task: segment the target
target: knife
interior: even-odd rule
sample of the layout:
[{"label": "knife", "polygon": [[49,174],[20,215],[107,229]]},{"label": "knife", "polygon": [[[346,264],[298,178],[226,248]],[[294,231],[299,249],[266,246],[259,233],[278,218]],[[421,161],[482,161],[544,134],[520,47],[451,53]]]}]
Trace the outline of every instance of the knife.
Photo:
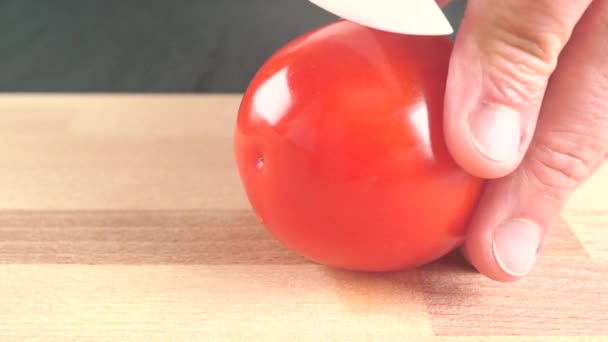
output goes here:
[{"label": "knife", "polygon": [[341,18],[372,28],[395,33],[415,35],[449,35],[453,33],[453,28],[435,0],[308,0],[313,4]]}]

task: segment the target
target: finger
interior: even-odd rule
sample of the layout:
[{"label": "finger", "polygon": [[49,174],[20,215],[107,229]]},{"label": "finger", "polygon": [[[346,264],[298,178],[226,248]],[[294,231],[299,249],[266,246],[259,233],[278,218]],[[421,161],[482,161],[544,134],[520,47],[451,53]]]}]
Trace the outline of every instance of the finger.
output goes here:
[{"label": "finger", "polygon": [[486,178],[498,178],[512,172],[521,161],[529,144],[536,125],[536,121],[548,80],[555,68],[559,54],[571,36],[572,30],[591,0],[515,0],[507,1],[469,0],[456,40],[447,83],[444,120],[446,141],[453,157],[463,168],[474,175]]},{"label": "finger", "polygon": [[535,136],[526,156],[518,169],[509,176],[489,182],[471,224],[464,250],[470,262],[482,273],[495,280],[508,281],[521,278],[530,271],[546,243],[547,237],[561,210],[574,190],[604,162],[608,153],[608,57],[608,0],[595,0],[574,32],[571,41],[565,49],[547,90]]}]

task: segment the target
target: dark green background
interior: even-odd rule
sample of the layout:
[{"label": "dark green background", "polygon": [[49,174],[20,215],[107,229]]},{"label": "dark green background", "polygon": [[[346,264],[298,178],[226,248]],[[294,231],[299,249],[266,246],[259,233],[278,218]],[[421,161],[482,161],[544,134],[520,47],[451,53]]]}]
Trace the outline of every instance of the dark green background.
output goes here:
[{"label": "dark green background", "polygon": [[[260,65],[280,46],[306,31],[334,20],[333,16],[304,0],[214,0],[210,1],[176,0],[0,0],[0,91],[91,92],[241,92]],[[453,26],[458,26],[465,2],[457,2],[446,9]]]}]

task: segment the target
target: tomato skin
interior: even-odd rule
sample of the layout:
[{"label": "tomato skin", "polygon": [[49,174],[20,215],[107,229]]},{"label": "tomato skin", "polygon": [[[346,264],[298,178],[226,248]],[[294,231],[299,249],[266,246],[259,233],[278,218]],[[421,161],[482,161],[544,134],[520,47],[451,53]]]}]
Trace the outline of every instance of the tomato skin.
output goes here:
[{"label": "tomato skin", "polygon": [[420,266],[445,255],[463,242],[467,223],[482,189],[483,181],[464,172],[451,158],[444,142],[442,122],[443,98],[452,43],[446,37],[424,37],[400,35],[372,29],[347,21],[340,20],[300,36],[277,51],[258,71],[244,95],[239,110],[234,139],[236,159],[241,179],[253,209],[268,230],[285,245],[312,261],[339,268],[362,271],[389,271]]}]

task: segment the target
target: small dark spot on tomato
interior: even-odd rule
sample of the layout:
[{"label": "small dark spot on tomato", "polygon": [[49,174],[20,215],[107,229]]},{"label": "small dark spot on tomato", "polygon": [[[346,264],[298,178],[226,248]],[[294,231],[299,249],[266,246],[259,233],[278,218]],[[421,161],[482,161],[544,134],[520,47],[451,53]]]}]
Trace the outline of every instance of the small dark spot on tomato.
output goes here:
[{"label": "small dark spot on tomato", "polygon": [[262,170],[264,166],[265,161],[264,156],[260,156],[257,158],[256,167],[258,170]]}]

